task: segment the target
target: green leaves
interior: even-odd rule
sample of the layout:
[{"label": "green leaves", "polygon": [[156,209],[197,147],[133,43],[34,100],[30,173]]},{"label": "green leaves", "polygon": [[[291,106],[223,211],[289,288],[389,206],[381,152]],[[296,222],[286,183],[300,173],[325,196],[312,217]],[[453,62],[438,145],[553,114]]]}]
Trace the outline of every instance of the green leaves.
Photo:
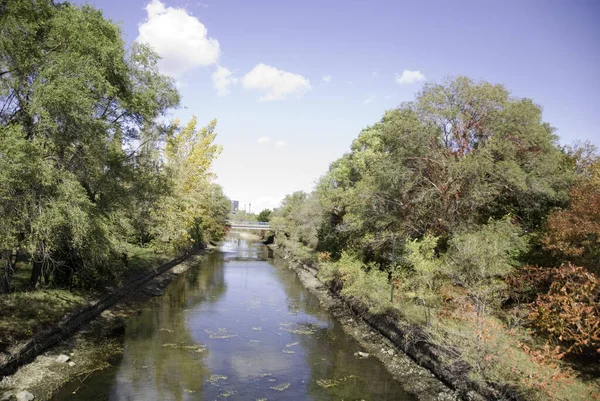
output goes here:
[{"label": "green leaves", "polygon": [[[0,223],[5,227],[0,234],[0,254],[12,255],[15,248],[26,251],[34,265],[31,285],[35,286],[42,275],[58,284],[96,285],[118,278],[123,266],[122,253],[128,240],[143,245],[160,236],[166,243],[179,242],[170,248],[187,249],[192,239],[197,244],[210,240],[219,240],[224,234],[224,223],[229,205],[220,188],[211,183],[210,165],[221,149],[214,144],[216,120],[200,131],[195,128],[195,118],[186,128],[172,127],[166,158],[161,152],[169,130],[157,123],[168,110],[178,105],[179,99],[173,80],[160,74],[157,67],[158,56],[146,46],[135,44],[126,49],[119,26],[104,18],[99,10],[87,5],[55,4],[51,1],[10,0],[1,6],[0,34]],[[154,231],[158,226],[167,228],[164,232]]]}]

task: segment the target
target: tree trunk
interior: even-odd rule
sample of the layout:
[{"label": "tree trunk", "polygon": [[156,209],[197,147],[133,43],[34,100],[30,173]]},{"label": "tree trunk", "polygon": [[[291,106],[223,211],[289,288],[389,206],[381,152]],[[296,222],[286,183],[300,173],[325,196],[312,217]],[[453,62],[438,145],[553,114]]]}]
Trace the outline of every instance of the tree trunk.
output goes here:
[{"label": "tree trunk", "polygon": [[31,290],[35,289],[41,277],[43,268],[43,260],[41,260],[35,259],[33,263],[31,275],[30,277],[29,288]]},{"label": "tree trunk", "polygon": [[13,275],[16,267],[16,263],[18,256],[18,250],[13,254],[12,250],[6,252],[6,258],[7,258],[4,270],[4,274],[0,278],[0,293],[10,293],[10,287]]}]

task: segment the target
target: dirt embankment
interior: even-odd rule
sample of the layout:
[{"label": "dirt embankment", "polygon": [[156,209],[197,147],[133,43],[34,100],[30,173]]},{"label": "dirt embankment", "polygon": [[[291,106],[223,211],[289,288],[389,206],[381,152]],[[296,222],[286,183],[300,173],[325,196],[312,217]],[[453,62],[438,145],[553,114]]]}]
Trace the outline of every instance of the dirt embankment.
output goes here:
[{"label": "dirt embankment", "polygon": [[[63,385],[78,378],[82,383],[92,372],[110,366],[110,361],[121,355],[121,336],[124,332],[125,323],[124,318],[138,311],[141,304],[149,298],[161,294],[163,289],[176,277],[186,271],[204,255],[206,250],[198,250],[158,266],[125,285],[106,294],[67,316],[55,326],[37,334],[28,341],[15,348],[0,364],[0,400],[9,399],[19,392],[25,390],[31,392],[39,400],[49,399]],[[69,356],[71,361],[61,363],[56,360],[60,354]]]},{"label": "dirt embankment", "polygon": [[[342,283],[333,283],[328,287],[317,278],[317,270],[313,267],[297,262],[287,250],[275,247],[288,262],[290,267],[295,270],[305,286],[319,298],[324,306],[331,310],[344,326],[345,330],[382,361],[395,378],[403,382],[407,391],[413,393],[420,399],[506,400],[521,400],[517,392],[500,384],[492,384],[474,380],[470,376],[471,366],[456,357],[456,350],[449,350],[428,341],[422,329],[402,322],[399,316],[372,313],[368,308],[356,299],[342,295]],[[436,399],[431,397],[437,393]]]}]

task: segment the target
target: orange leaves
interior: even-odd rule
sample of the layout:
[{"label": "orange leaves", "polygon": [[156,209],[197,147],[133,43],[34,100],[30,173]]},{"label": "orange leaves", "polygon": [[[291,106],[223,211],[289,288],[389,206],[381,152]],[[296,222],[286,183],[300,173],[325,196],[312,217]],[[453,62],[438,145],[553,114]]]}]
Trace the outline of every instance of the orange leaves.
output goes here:
[{"label": "orange leaves", "polygon": [[319,263],[324,263],[331,262],[332,259],[331,254],[330,252],[319,252],[317,255],[317,259]]},{"label": "orange leaves", "polygon": [[599,268],[597,254],[600,244],[600,160],[587,167],[586,173],[581,175],[572,186],[570,193],[570,204],[568,209],[556,211],[548,217],[547,226],[547,234],[543,241],[545,248],[557,254],[578,262],[591,269]]},{"label": "orange leaves", "polygon": [[600,280],[595,276],[582,267],[577,267],[570,264],[559,268],[546,269],[552,281],[547,292],[539,294],[536,300],[530,307],[530,317],[534,326],[539,330],[547,334],[553,341],[565,344],[568,348],[566,352],[580,353],[590,349],[597,349],[600,345]]}]

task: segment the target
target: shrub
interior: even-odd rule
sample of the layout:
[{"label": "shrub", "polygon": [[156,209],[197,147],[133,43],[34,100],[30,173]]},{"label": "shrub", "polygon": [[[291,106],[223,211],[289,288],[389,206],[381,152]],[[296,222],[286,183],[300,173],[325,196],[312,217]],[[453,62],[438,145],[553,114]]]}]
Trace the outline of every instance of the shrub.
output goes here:
[{"label": "shrub", "polygon": [[390,284],[388,283],[387,274],[379,270],[374,266],[366,265],[354,256],[344,252],[341,256],[340,260],[334,263],[327,263],[323,264],[319,272],[319,278],[326,282],[330,282],[335,279],[339,279],[343,283],[342,294],[348,296],[356,298],[365,304],[372,312],[379,313],[384,311],[390,306],[389,297]]},{"label": "shrub", "polygon": [[[536,301],[532,303],[530,316],[533,326],[547,335],[552,342],[567,346],[566,353],[580,353],[595,350],[600,354],[600,280],[584,268],[569,264],[553,269],[548,269],[548,275],[543,277],[551,276],[552,281],[547,292],[538,295]],[[533,282],[534,286],[539,284]]]}]

